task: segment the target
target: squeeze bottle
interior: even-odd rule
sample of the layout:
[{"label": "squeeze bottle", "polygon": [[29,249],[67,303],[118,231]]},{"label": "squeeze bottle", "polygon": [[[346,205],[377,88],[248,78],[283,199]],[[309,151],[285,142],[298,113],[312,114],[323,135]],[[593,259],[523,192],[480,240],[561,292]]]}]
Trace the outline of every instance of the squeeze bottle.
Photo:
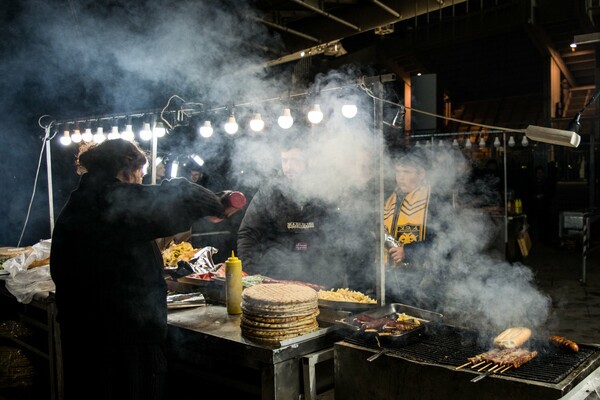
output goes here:
[{"label": "squeeze bottle", "polygon": [[226,295],[226,306],[228,314],[235,315],[242,313],[241,307],[242,283],[242,264],[240,259],[234,255],[234,251],[232,251],[232,255],[226,260],[225,265]]}]

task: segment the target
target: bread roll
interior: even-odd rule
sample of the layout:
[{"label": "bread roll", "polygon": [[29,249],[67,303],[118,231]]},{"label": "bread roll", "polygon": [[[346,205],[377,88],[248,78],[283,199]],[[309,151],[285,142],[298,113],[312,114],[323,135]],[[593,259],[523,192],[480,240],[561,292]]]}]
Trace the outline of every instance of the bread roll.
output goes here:
[{"label": "bread roll", "polygon": [[523,327],[513,327],[507,329],[494,338],[493,344],[500,348],[509,348],[507,349],[516,348],[522,346],[531,336],[532,332],[529,328]]}]

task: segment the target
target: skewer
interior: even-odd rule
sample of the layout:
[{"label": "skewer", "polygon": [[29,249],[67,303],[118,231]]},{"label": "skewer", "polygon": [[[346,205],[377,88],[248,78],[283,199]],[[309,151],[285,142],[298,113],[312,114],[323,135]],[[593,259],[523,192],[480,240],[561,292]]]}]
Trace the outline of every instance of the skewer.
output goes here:
[{"label": "skewer", "polygon": [[476,364],[471,367],[473,369],[485,363],[487,361],[482,361]]},{"label": "skewer", "polygon": [[496,365],[488,371],[493,372],[498,372],[496,371],[502,367],[502,366],[503,365],[500,364]]},{"label": "skewer", "polygon": [[501,370],[500,373],[503,373],[507,371],[508,369],[512,368],[512,365],[508,365],[508,366]]},{"label": "skewer", "polygon": [[487,364],[481,368],[477,370],[480,372],[485,369],[491,366],[492,365],[494,364],[492,363],[488,363],[490,364]]},{"label": "skewer", "polygon": [[462,368],[467,366],[468,365],[472,363],[470,361],[460,366],[456,367],[456,370],[458,370]]}]

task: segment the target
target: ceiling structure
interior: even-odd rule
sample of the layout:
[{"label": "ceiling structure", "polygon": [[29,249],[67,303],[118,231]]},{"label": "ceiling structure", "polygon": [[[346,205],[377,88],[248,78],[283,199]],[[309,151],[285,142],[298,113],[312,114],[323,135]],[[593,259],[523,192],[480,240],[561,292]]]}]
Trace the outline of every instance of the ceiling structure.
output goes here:
[{"label": "ceiling structure", "polygon": [[419,73],[435,73],[439,75],[447,90],[462,101],[545,92],[549,77],[543,77],[550,56],[559,68],[565,85],[565,118],[581,109],[595,92],[596,82],[596,44],[588,43],[574,50],[570,46],[576,36],[593,33],[600,22],[599,1],[587,0],[311,0],[256,0],[254,4],[258,12],[253,18],[281,37],[286,48],[284,53],[272,51],[268,65],[274,67],[293,64],[306,66],[301,69],[306,80],[312,79],[316,73],[350,64],[367,65],[378,71],[395,73],[399,80],[409,81],[410,77]]}]

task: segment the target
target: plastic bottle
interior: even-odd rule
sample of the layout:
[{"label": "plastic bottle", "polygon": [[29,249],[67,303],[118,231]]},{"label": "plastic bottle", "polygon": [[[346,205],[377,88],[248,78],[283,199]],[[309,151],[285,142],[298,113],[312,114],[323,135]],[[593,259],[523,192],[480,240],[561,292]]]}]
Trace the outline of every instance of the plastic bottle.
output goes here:
[{"label": "plastic bottle", "polygon": [[235,255],[233,250],[231,256],[226,260],[225,265],[226,291],[226,305],[228,314],[237,315],[242,313],[241,305],[242,299],[241,297],[242,293],[242,261]]}]

